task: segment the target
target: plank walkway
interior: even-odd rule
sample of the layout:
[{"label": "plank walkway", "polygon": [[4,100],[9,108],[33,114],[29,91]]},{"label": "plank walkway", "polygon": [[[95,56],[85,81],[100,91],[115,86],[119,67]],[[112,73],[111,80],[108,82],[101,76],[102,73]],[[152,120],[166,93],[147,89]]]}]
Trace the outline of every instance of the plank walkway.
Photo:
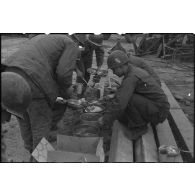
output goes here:
[{"label": "plank walkway", "polygon": [[148,132],[140,138],[134,142],[130,140],[124,135],[124,131],[128,131],[128,129],[117,121],[114,122],[113,128],[113,132],[111,142],[111,146],[109,158],[109,162],[187,162],[181,154],[175,157],[167,157],[167,155],[163,155],[158,153],[158,147],[162,145],[171,145],[175,146],[179,148],[178,142],[175,138],[175,131],[179,131],[182,136],[188,150],[192,152],[190,159],[193,159],[193,154],[194,150],[193,145],[194,133],[194,129],[192,125],[187,118],[179,105],[164,82],[162,82],[162,88],[166,95],[170,104],[170,114],[172,117],[176,126],[176,128],[170,125],[168,120],[166,120],[162,123],[158,124],[154,129],[149,125],[148,128]]}]

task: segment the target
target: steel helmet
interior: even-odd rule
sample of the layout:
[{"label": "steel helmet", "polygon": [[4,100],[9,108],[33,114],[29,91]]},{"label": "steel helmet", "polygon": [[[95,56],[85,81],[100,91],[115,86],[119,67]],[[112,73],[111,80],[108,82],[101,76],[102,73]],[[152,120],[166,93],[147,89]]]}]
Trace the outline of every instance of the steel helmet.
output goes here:
[{"label": "steel helmet", "polygon": [[116,45],[108,51],[108,54],[110,54],[115,51],[117,50],[124,51],[122,52],[127,53],[125,49],[126,48],[122,48],[124,47],[122,46],[120,41],[117,41]]},{"label": "steel helmet", "polygon": [[2,73],[1,74],[1,101],[2,107],[12,114],[17,116],[21,118],[23,118],[23,114],[26,110],[30,103],[32,98],[31,91],[31,89],[29,85],[25,79],[23,77],[16,73],[12,72],[4,72]]},{"label": "steel helmet", "polygon": [[98,35],[90,34],[87,36],[87,40],[91,43],[96,46],[101,47],[103,42],[103,35],[102,34]]},{"label": "steel helmet", "polygon": [[122,51],[118,50],[114,51],[108,56],[107,62],[108,68],[115,68],[123,65],[129,61],[129,59],[127,55],[127,54]]}]

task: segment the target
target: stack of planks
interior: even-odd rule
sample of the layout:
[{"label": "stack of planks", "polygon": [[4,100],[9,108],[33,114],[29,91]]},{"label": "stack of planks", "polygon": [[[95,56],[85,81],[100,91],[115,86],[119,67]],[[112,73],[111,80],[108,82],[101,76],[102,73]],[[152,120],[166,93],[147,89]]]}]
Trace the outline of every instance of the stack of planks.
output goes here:
[{"label": "stack of planks", "polygon": [[[113,125],[113,130],[109,158],[109,162],[191,162],[193,161],[193,145],[194,129],[177,102],[164,82],[162,82],[162,88],[167,96],[170,104],[170,114],[167,120],[160,124],[155,127],[151,127],[151,125],[148,125],[148,132],[136,141],[132,141],[125,137],[124,131],[128,131],[127,127],[123,126],[119,121],[115,121]],[[173,157],[169,157],[166,155],[159,154],[158,149],[162,145],[170,145],[175,146],[183,150],[188,150],[192,152],[192,153],[182,153],[182,151],[180,155]]]}]

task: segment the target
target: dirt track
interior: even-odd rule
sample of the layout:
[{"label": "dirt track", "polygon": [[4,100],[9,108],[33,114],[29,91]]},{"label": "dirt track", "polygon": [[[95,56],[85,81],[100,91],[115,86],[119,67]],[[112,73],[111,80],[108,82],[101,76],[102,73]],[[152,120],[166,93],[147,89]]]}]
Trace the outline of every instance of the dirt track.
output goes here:
[{"label": "dirt track", "polygon": [[[158,62],[156,62],[160,60],[151,56],[147,56],[147,59],[151,62],[151,66],[155,69],[161,79],[164,80],[167,85],[171,91],[175,95],[180,95],[183,99],[179,103],[187,117],[188,117],[192,124],[194,124],[194,63],[178,64],[170,64]],[[23,161],[27,162],[29,159],[29,155],[27,151],[23,148],[23,142],[21,137],[19,127],[16,119],[13,115],[9,123],[2,125],[2,133],[3,133],[7,149],[6,150],[6,155],[8,159],[12,159],[15,162],[23,162]],[[28,43],[28,39],[19,37],[20,38],[11,38],[3,37],[1,44],[2,44],[1,55],[1,62],[13,53],[18,49],[19,49],[21,45]],[[105,41],[105,51],[107,51],[115,44],[117,39],[121,39],[121,36],[114,35],[107,41]],[[122,44],[125,49],[129,50],[132,48],[131,45],[126,43],[122,37]],[[105,55],[104,65],[106,65],[106,61],[107,55]],[[188,101],[186,104],[186,100]],[[189,96],[187,95],[192,94]]]}]

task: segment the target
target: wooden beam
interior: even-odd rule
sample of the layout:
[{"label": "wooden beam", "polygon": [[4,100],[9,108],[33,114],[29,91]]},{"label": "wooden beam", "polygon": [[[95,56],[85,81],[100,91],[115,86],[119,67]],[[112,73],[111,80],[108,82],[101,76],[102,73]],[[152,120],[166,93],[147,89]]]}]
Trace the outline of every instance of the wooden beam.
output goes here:
[{"label": "wooden beam", "polygon": [[120,121],[115,121],[113,125],[112,132],[111,144],[110,148],[109,157],[109,162],[133,162],[133,142],[130,140],[124,135],[124,131],[128,131],[127,127],[126,127],[119,122]]},{"label": "wooden beam", "polygon": [[[184,139],[185,142],[187,146],[191,152],[194,152],[194,128],[187,118],[184,113],[181,109],[176,109],[178,110],[170,110],[170,112],[181,134]],[[193,157],[193,154],[192,155]]]},{"label": "wooden beam", "polygon": [[140,140],[136,141],[135,146],[135,156],[136,162],[159,162],[157,149],[154,137],[153,130],[150,124],[148,126],[148,132],[141,137]]},{"label": "wooden beam", "polygon": [[[167,120],[166,120],[162,123],[161,123],[156,126],[157,134],[160,146],[161,145],[172,145],[178,147],[175,140],[171,129]],[[181,155],[174,157],[167,157],[167,155],[165,155],[159,154],[159,158],[160,162],[183,162]]]},{"label": "wooden beam", "polygon": [[133,161],[138,162],[144,162],[143,154],[142,147],[142,138],[139,138],[139,139],[135,141],[134,149],[135,153],[135,160]]},{"label": "wooden beam", "polygon": [[178,103],[175,99],[170,91],[164,82],[161,82],[161,87],[166,95],[168,99],[169,105],[170,103],[170,108],[173,109],[181,109],[180,105]]}]

